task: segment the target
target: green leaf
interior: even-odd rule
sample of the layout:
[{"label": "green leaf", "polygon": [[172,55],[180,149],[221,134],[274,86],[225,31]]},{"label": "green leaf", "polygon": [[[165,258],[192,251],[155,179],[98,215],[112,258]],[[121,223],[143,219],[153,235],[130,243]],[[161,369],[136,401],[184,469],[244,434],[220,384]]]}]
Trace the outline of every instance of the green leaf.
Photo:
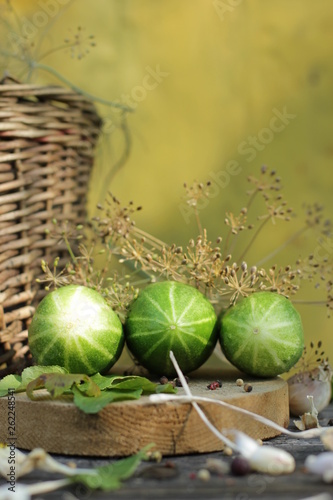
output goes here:
[{"label": "green leaf", "polygon": [[8,390],[10,389],[14,389],[16,393],[17,386],[18,388],[21,384],[21,377],[18,375],[14,375],[13,374],[6,376],[0,380],[0,397],[6,396],[8,394]]},{"label": "green leaf", "polygon": [[132,400],[139,399],[142,393],[142,389],[132,390],[119,390],[115,389],[102,391],[100,395],[95,397],[90,397],[86,396],[78,389],[74,386],[72,389],[74,396],[74,402],[79,409],[86,413],[93,414],[98,412],[102,409],[107,405],[113,402],[127,400]]},{"label": "green leaf", "polygon": [[6,377],[0,381],[0,397],[8,394],[8,388],[14,388],[16,392],[22,391],[26,390],[29,398],[34,399],[34,390],[42,388],[46,388],[52,397],[54,398],[66,392],[71,392],[74,396],[74,402],[80,409],[86,413],[96,413],[112,402],[137,399],[142,395],[157,393],[174,393],[178,391],[170,384],[163,385],[155,383],[144,377],[136,376],[101,375],[97,373],[90,377],[82,374],[69,374],[64,368],[57,366],[34,366],[25,369],[22,373],[22,377],[11,375]]},{"label": "green leaf", "polygon": [[[79,391],[83,391],[89,397],[99,396],[101,391],[99,387],[90,379],[90,377],[84,374],[52,373],[43,373],[38,377],[27,384],[26,391],[27,395],[30,399],[34,399],[34,390],[45,387],[52,397],[55,398],[61,395],[65,392],[70,391],[73,387],[77,387]],[[84,385],[84,389],[80,386]]]},{"label": "green leaf", "polygon": [[[155,383],[144,377],[138,376],[114,376],[109,379],[109,388],[116,388],[120,390],[135,390],[141,388],[144,395],[145,394],[149,394],[165,392],[168,393],[174,393],[178,391],[170,384],[166,384],[164,385]],[[104,382],[105,388],[106,386],[106,382]]]},{"label": "green leaf", "polygon": [[157,384],[144,377],[136,376],[129,376],[125,377],[117,377],[113,379],[111,384],[111,388],[116,388],[120,390],[131,390],[142,389],[143,394],[147,394],[154,393],[156,389]]},{"label": "green leaf", "polygon": [[156,393],[158,394],[162,393],[173,394],[177,393],[177,388],[176,388],[170,383],[166,383],[168,384],[158,384],[156,388]]},{"label": "green leaf", "polygon": [[27,386],[31,381],[35,379],[40,375],[44,373],[68,373],[66,369],[59,366],[53,365],[55,366],[32,366],[27,368],[23,370],[21,376],[17,375],[9,375],[3,378],[0,382],[0,397],[7,395],[8,388],[14,388],[16,393],[25,391]]},{"label": "green leaf", "polygon": [[111,375],[103,376],[97,373],[90,378],[99,386],[101,390],[116,388],[120,390],[131,390],[142,389],[143,394],[149,394],[165,392],[166,393],[176,393],[177,391],[172,384],[166,384],[164,385],[155,383],[144,377],[138,376],[125,376]]},{"label": "green leaf", "polygon": [[117,377],[116,375],[107,375],[103,376],[99,373],[96,373],[90,377],[93,382],[94,382],[99,386],[101,390],[104,390],[110,387],[114,378],[118,378]]},{"label": "green leaf", "polygon": [[56,365],[47,366],[39,365],[35,365],[37,366],[32,366],[27,368],[23,370],[22,375],[22,385],[27,386],[29,382],[33,380],[39,376],[40,375],[46,373],[68,373],[68,371],[64,368],[60,366]]},{"label": "green leaf", "polygon": [[84,484],[84,485],[93,490],[98,489],[108,491],[116,489],[120,487],[122,482],[132,476],[137,469],[142,460],[147,459],[147,451],[155,444],[150,444],[136,454],[127,458],[119,460],[109,465],[99,467],[94,470],[95,474],[79,474],[71,477],[70,479],[72,482]]}]

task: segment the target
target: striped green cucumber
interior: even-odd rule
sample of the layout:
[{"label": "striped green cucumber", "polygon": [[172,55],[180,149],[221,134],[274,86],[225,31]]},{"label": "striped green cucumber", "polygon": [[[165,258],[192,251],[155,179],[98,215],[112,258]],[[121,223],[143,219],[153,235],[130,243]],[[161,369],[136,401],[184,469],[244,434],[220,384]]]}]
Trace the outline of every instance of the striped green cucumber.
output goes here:
[{"label": "striped green cucumber", "polygon": [[60,365],[72,373],[82,373],[90,375],[97,372],[105,372],[118,360],[124,345],[124,335],[121,322],[116,314],[107,304],[103,297],[96,291],[87,287],[75,285],[68,285],[53,291],[44,297],[37,307],[28,331],[28,339],[30,350],[36,362],[41,365]]},{"label": "striped green cucumber", "polygon": [[219,332],[221,347],[227,359],[240,370],[248,374],[260,377],[273,377],[288,371],[298,360],[302,354],[304,346],[303,328],[300,316],[290,300],[283,296],[272,292],[257,292],[245,298],[235,305],[230,307],[221,317],[219,327]]},{"label": "striped green cucumber", "polygon": [[149,285],[141,291],[131,306],[125,325],[125,338],[129,349],[142,366],[146,368],[152,373],[169,376],[175,375],[175,371],[168,354],[172,350],[183,372],[188,373],[200,367],[210,356],[217,342],[216,315],[213,307],[206,297],[192,286],[173,281],[165,281]]}]

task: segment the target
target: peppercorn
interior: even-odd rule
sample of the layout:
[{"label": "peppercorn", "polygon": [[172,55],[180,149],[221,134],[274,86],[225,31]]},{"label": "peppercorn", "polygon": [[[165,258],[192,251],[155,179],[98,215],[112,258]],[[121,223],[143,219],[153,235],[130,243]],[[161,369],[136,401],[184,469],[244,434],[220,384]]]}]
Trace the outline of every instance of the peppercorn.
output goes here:
[{"label": "peppercorn", "polygon": [[169,381],[167,377],[166,376],[162,376],[159,381],[160,384],[163,385],[167,384]]},{"label": "peppercorn", "polygon": [[242,476],[248,474],[250,471],[250,465],[247,459],[241,456],[237,456],[232,460],[231,465],[231,473],[234,475],[238,476]]},{"label": "peppercorn", "polygon": [[245,384],[244,387],[244,391],[247,392],[251,392],[253,388],[250,384]]},{"label": "peppercorn", "polygon": [[[182,384],[179,378],[175,378],[173,381],[175,386],[178,387],[182,387]],[[186,375],[185,377],[185,380],[188,384],[189,380],[189,379]]]},{"label": "peppercorn", "polygon": [[206,469],[200,469],[197,474],[197,478],[205,482],[209,481],[211,477],[210,472]]},{"label": "peppercorn", "polygon": [[207,388],[210,390],[215,390],[222,387],[222,382],[219,380],[215,380],[217,381],[214,381],[207,385]]}]

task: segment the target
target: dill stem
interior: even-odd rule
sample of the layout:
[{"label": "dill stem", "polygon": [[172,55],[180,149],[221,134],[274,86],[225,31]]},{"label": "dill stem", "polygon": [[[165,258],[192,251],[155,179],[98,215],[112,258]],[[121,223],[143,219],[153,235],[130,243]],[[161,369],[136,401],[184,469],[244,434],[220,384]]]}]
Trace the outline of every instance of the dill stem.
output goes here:
[{"label": "dill stem", "polygon": [[310,228],[308,227],[310,226],[304,226],[295,233],[293,235],[277,248],[269,254],[267,255],[255,264],[257,266],[261,265],[265,263],[276,255],[281,251],[283,250],[296,239],[303,233]]},{"label": "dill stem", "polygon": [[70,7],[75,0],[69,0],[69,1],[66,6],[62,6],[59,11],[55,16],[51,16],[54,18],[50,20],[42,31],[40,36],[38,38],[34,52],[36,61],[39,60],[38,54],[41,48],[46,37],[54,25],[63,15]]},{"label": "dill stem", "polygon": [[319,301],[311,300],[304,300],[298,299],[296,300],[292,300],[290,301],[294,304],[305,305],[313,305],[322,306],[327,304],[327,301],[323,300]]},{"label": "dill stem", "polygon": [[[239,236],[239,233],[236,234],[232,245],[229,248],[229,242],[232,232],[230,227],[228,234],[227,235],[225,246],[224,249],[224,253],[227,254],[232,253],[233,250],[236,244],[237,240]],[[251,195],[246,205],[245,205],[248,214],[248,212],[255,199],[255,198],[259,191],[258,187]]]},{"label": "dill stem", "polygon": [[16,10],[13,6],[12,3],[7,1],[7,5],[12,13],[14,17],[14,19],[16,23],[17,29],[20,35],[22,35],[22,22]]},{"label": "dill stem", "polygon": [[151,245],[154,245],[160,249],[161,249],[167,246],[165,243],[152,235],[151,235],[137,227],[134,227],[133,230],[134,233],[140,236],[145,238]]},{"label": "dill stem", "polygon": [[100,190],[100,194],[98,198],[100,200],[104,200],[106,197],[106,191],[111,184],[111,182],[119,170],[124,166],[130,155],[132,142],[131,139],[131,135],[126,120],[125,115],[120,125],[120,128],[124,136],[125,143],[123,152],[120,158],[116,161],[107,174],[103,181],[102,189]]},{"label": "dill stem", "polygon": [[78,42],[74,42],[70,44],[63,44],[48,50],[38,57],[38,61],[42,61],[41,60],[55,52],[75,46],[79,45],[78,44]]},{"label": "dill stem", "polygon": [[270,217],[267,217],[257,229],[250,241],[248,245],[247,245],[245,249],[240,256],[239,255],[238,261],[242,261],[249,250],[258,236],[265,225],[270,219]]},{"label": "dill stem", "polygon": [[63,234],[63,239],[65,243],[67,250],[72,260],[73,264],[76,264],[77,260],[74,254],[68,239],[66,235],[67,234]]},{"label": "dill stem", "polygon": [[246,205],[247,210],[249,210],[249,209],[251,206],[255,198],[259,191],[258,188],[251,194],[251,195]]},{"label": "dill stem", "polygon": [[203,231],[199,215],[198,209],[196,204],[194,208],[195,213],[195,217],[198,228],[198,229],[200,236],[203,236]]},{"label": "dill stem", "polygon": [[110,106],[121,109],[127,112],[133,112],[133,109],[120,103],[112,101],[102,98],[93,95],[81,89],[62,76],[58,71],[51,67],[47,65],[36,62],[31,62],[32,67],[38,69],[48,72],[54,76],[58,79],[64,84],[71,88],[74,91],[80,94],[93,101],[98,102],[105,105]]},{"label": "dill stem", "polygon": [[224,255],[228,255],[230,253],[229,250],[229,243],[232,232],[231,233],[231,228],[229,228],[229,231],[228,231],[224,247]]}]

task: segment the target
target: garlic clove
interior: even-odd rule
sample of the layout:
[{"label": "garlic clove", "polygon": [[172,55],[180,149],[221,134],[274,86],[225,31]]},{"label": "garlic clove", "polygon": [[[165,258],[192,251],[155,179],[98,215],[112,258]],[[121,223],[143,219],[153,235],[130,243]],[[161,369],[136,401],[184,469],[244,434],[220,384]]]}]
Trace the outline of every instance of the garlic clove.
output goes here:
[{"label": "garlic clove", "polygon": [[314,455],[309,455],[305,461],[305,465],[306,469],[315,474],[319,475],[323,478],[325,482],[333,482],[333,452],[323,452],[316,456]]},{"label": "garlic clove", "polygon": [[317,408],[318,412],[322,411],[329,403],[332,396],[331,377],[332,373],[330,368],[323,369],[323,366],[319,366],[313,370],[301,372],[287,379],[289,391],[289,405],[291,415],[296,416],[302,415],[311,411],[311,404],[306,396],[312,395],[315,407]]},{"label": "garlic clove", "polygon": [[243,457],[249,459],[257,450],[260,446],[257,441],[251,438],[251,437],[244,433],[240,431],[236,430],[230,430],[229,433],[232,433],[235,437],[235,443],[238,449]]},{"label": "garlic clove", "polygon": [[303,414],[298,421],[294,421],[295,426],[300,430],[302,431],[304,430],[316,428],[320,428],[320,425],[318,419],[318,411],[314,403],[314,398],[312,395],[308,395],[307,397],[309,401],[311,407],[311,411]]},{"label": "garlic clove", "polygon": [[263,446],[258,448],[254,454],[249,458],[249,462],[252,469],[258,472],[264,473],[272,475],[279,475],[283,474],[292,473],[295,469],[295,461],[291,454],[284,450],[280,449],[270,446]]},{"label": "garlic clove", "polygon": [[235,438],[235,442],[242,456],[248,460],[252,470],[272,475],[277,475],[294,472],[295,468],[295,461],[291,454],[281,449],[270,446],[261,446],[256,441],[240,431],[233,431]]},{"label": "garlic clove", "polygon": [[[26,454],[23,453],[19,450],[15,449],[16,455],[15,457],[16,461],[16,466],[15,475],[17,479],[37,469],[56,473],[60,473],[69,476],[73,476],[79,473],[92,474],[93,476],[97,472],[93,469],[74,469],[59,462],[50,455],[42,448],[34,448],[30,453]],[[8,459],[8,450],[5,448],[0,448],[0,475],[6,478],[10,471]]]}]

